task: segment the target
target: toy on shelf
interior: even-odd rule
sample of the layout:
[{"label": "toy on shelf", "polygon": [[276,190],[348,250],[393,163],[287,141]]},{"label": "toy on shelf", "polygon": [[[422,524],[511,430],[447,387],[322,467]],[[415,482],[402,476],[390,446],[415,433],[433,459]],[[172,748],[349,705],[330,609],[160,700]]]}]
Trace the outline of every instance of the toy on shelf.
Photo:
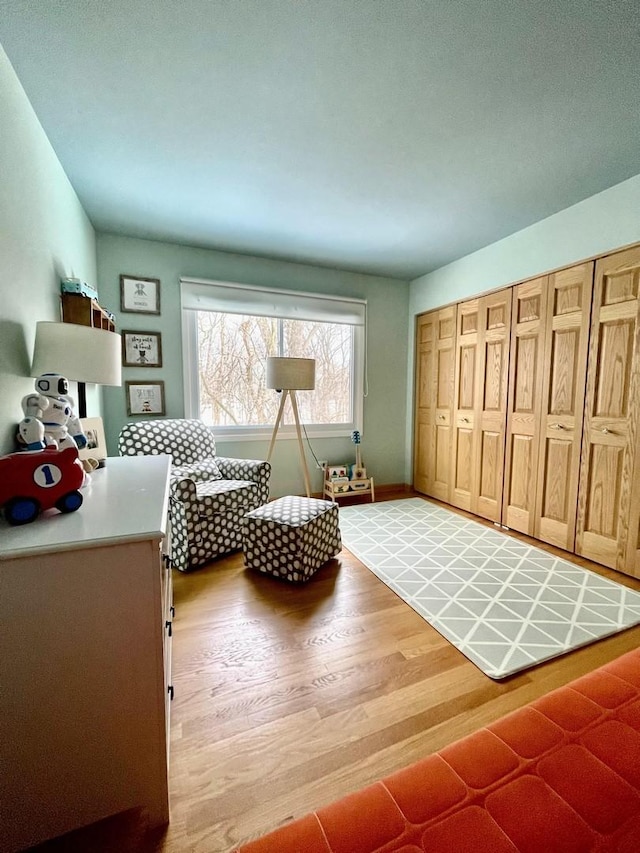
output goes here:
[{"label": "toy on shelf", "polygon": [[5,516],[10,525],[21,525],[34,521],[41,512],[55,507],[62,513],[74,512],[82,505],[83,498],[79,490],[86,478],[76,447],[69,447],[63,450],[48,447],[42,450],[30,452],[19,452],[0,457],[0,507],[4,508]]},{"label": "toy on shelf", "polygon": [[356,447],[356,459],[355,464],[347,465],[326,465],[325,472],[323,495],[335,502],[337,497],[353,497],[356,493],[362,495],[371,495],[371,501],[375,501],[374,481],[372,477],[367,477],[367,470],[362,464],[360,449],[361,438],[359,430],[353,430],[351,437]]},{"label": "toy on shelf", "polygon": [[17,440],[20,446],[26,450],[40,450],[50,446],[60,449],[70,448],[81,449],[88,443],[79,419],[73,411],[74,399],[68,395],[68,380],[61,375],[52,373],[39,376],[35,382],[36,392],[25,396],[22,401],[22,408],[25,416],[18,426]]},{"label": "toy on shelf", "polygon": [[366,469],[362,465],[360,446],[361,442],[361,435],[358,430],[354,430],[351,435],[351,439],[355,445],[356,455],[356,460],[355,465],[350,465],[350,480],[361,480],[366,479]]}]

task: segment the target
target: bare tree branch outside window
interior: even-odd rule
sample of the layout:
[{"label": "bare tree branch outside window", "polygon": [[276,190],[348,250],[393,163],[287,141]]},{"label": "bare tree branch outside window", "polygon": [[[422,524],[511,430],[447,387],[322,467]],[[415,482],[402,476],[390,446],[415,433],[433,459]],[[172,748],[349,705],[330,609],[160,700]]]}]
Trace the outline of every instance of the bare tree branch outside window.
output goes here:
[{"label": "bare tree branch outside window", "polygon": [[[316,390],[297,392],[301,419],[308,424],[332,424],[350,422],[352,418],[352,384],[353,331],[351,326],[343,324],[279,319],[275,318],[199,311],[197,315],[198,349],[198,369],[200,388],[200,417],[212,426],[269,425],[275,421],[279,399],[278,395],[264,384],[267,356],[279,356],[312,358],[316,359]],[[285,422],[292,422],[288,406],[285,412]],[[283,349],[279,352],[279,340],[283,341]]]}]

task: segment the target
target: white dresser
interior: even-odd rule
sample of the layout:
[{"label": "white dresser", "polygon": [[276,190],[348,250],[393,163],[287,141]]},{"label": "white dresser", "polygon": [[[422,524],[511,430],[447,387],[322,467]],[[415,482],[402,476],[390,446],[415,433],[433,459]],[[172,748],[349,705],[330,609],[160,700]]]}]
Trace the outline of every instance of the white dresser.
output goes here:
[{"label": "white dresser", "polygon": [[65,516],[54,511],[25,526],[12,528],[0,520],[0,851],[21,849],[124,810],[143,806],[152,826],[168,822],[168,733],[171,686],[171,625],[173,616],[170,569],[163,557],[168,545],[167,515],[170,456],[109,458],[106,467],[93,473],[80,510]]}]

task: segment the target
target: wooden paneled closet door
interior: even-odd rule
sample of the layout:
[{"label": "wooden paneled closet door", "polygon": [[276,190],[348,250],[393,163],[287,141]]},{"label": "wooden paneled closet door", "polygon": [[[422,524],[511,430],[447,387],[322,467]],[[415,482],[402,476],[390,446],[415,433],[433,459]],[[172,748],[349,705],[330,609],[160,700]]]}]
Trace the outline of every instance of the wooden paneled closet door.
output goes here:
[{"label": "wooden paneled closet door", "polygon": [[453,405],[455,324],[456,306],[450,306],[418,318],[418,364],[415,444],[416,450],[414,465],[414,487],[419,491],[443,501],[448,501],[451,484],[450,474],[452,413]]},{"label": "wooden paneled closet door", "polygon": [[597,260],[596,265],[580,475],[576,544],[576,553],[634,576],[640,576],[638,542],[638,522],[640,498],[638,483],[638,432],[640,412],[640,247]]},{"label": "wooden paneled closet door", "polygon": [[541,404],[542,408],[541,443],[538,456],[537,489],[535,504],[535,522],[532,536],[570,551],[574,549],[583,418],[594,264],[586,263],[550,275],[546,315],[546,335],[543,358]]},{"label": "wooden paneled closet door", "polygon": [[449,499],[450,503],[465,510],[474,511],[474,503],[477,497],[477,438],[475,430],[477,399],[480,394],[478,370],[479,359],[479,325],[480,299],[475,299],[458,305],[456,343],[453,422],[451,449],[451,465],[452,481]]},{"label": "wooden paneled closet door", "polygon": [[513,296],[505,466],[502,524],[533,536],[535,524],[535,511],[542,410],[542,390],[546,327],[548,277],[543,277],[513,287]]},{"label": "wooden paneled closet door", "polygon": [[493,294],[458,305],[456,356],[452,450],[452,472],[453,480],[450,503],[494,521],[501,520],[504,461],[504,448],[507,402],[511,301],[511,287]]},{"label": "wooden paneled closet door", "polygon": [[435,327],[437,323],[437,312],[417,316],[416,329],[416,373],[415,382],[416,392],[415,409],[413,482],[415,490],[429,495],[429,476],[431,453],[431,434],[435,418],[433,395],[434,355]]},{"label": "wooden paneled closet door", "polygon": [[492,521],[501,521],[502,505],[509,361],[512,288],[508,288],[482,298],[480,337],[481,341],[479,372],[480,389],[478,419],[479,445],[478,472],[478,493],[473,512]]}]

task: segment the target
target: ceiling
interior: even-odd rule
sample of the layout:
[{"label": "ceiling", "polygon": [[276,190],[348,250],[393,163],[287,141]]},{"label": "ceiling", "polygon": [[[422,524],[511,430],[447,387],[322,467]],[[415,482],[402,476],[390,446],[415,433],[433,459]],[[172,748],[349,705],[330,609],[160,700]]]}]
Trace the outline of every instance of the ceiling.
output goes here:
[{"label": "ceiling", "polygon": [[0,40],[59,158],[97,230],[411,279],[490,243],[640,172],[640,0],[251,0],[0,0]]}]

